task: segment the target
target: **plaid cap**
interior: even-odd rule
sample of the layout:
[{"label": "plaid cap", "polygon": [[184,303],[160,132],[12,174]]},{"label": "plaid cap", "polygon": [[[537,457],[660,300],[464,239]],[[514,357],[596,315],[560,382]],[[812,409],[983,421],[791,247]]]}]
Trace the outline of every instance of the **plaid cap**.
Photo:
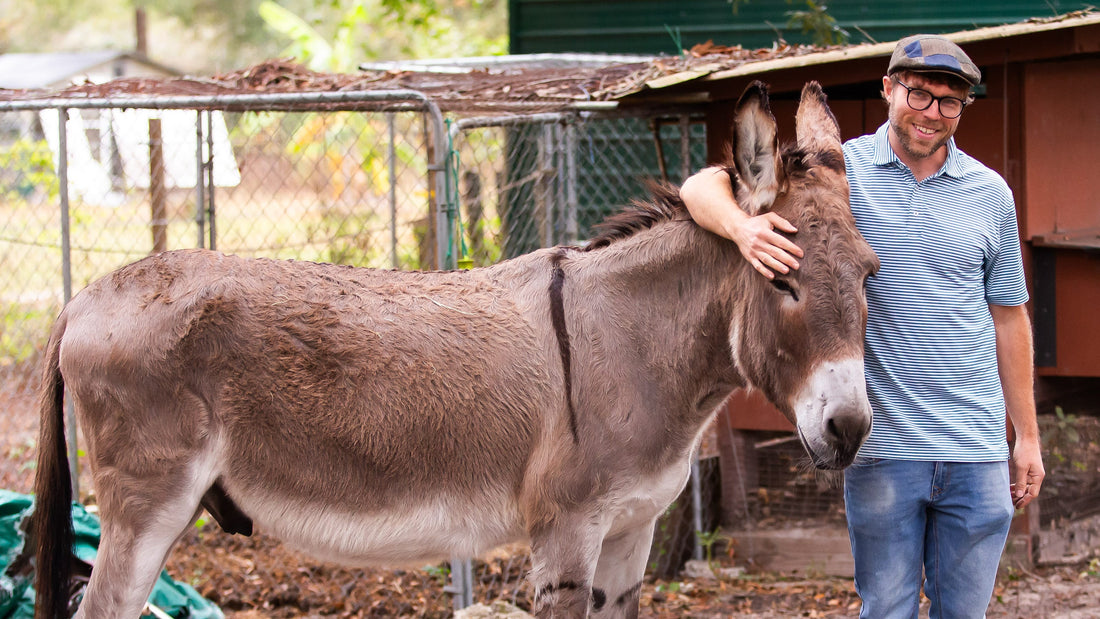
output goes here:
[{"label": "plaid cap", "polygon": [[941,36],[924,34],[918,34],[901,39],[897,44],[892,55],[887,73],[891,75],[898,71],[935,72],[948,73],[960,77],[973,86],[979,85],[981,78],[981,72],[962,49],[958,45]]}]

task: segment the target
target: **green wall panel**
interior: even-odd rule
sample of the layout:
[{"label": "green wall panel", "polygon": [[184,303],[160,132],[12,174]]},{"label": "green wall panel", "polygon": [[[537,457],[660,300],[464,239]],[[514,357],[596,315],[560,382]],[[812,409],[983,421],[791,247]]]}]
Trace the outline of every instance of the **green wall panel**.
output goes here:
[{"label": "green wall panel", "polygon": [[[781,0],[750,0],[741,4],[736,15],[729,0],[509,0],[511,53],[580,52],[678,54],[681,49],[709,40],[725,45],[742,45],[748,48],[769,47],[778,36],[777,30],[789,43],[809,43],[812,39],[795,28],[786,28],[788,11],[805,9],[805,2]],[[834,0],[827,3],[829,13],[850,33],[852,43],[894,40],[915,32],[950,32],[1017,22],[1032,17],[1045,17],[1085,8],[1090,3],[1055,0],[1025,0],[960,2],[956,0],[928,0],[919,3],[873,2],[850,0]]]}]

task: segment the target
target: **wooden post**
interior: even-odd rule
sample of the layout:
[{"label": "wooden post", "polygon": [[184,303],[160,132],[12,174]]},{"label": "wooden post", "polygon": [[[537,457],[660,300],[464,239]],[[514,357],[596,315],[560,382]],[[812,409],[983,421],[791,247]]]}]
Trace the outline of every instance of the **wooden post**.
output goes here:
[{"label": "wooden post", "polygon": [[468,226],[467,233],[470,239],[470,245],[469,250],[470,254],[475,260],[484,257],[483,226],[482,222],[483,212],[483,203],[481,183],[481,178],[477,171],[469,170],[463,172],[464,188],[462,203],[466,205],[468,220]]},{"label": "wooden post", "polygon": [[425,137],[426,157],[428,164],[427,182],[428,186],[427,216],[414,224],[418,229],[419,269],[424,270],[445,268],[443,264],[445,253],[440,251],[443,240],[439,235],[447,233],[440,228],[439,200],[444,197],[437,195],[436,175],[443,172],[432,169],[437,159],[436,147],[431,125],[428,121],[428,115],[423,113],[423,133]]},{"label": "wooden post", "polygon": [[148,122],[149,138],[150,184],[151,224],[153,246],[152,254],[161,253],[167,249],[166,191],[165,186],[165,172],[161,122],[160,118],[150,118]]},{"label": "wooden post", "polygon": [[146,12],[144,7],[139,6],[135,8],[135,50],[141,57],[148,57],[147,17]]},{"label": "wooden post", "polygon": [[759,485],[755,447],[750,435],[744,431],[731,428],[727,406],[723,406],[715,421],[721,472],[721,490],[722,524],[726,526],[735,526],[746,522],[748,514],[748,496]]}]

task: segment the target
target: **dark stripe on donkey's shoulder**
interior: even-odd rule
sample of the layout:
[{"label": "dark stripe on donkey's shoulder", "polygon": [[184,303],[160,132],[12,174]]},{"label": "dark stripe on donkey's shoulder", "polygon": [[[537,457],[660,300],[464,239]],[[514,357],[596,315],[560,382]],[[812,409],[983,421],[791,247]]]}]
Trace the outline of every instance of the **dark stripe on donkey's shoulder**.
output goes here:
[{"label": "dark stripe on donkey's shoulder", "polygon": [[572,396],[571,356],[570,342],[565,317],[563,294],[565,276],[562,264],[565,258],[566,249],[560,248],[551,257],[552,275],[549,290],[551,320],[559,348],[563,369],[563,380],[571,434],[575,445],[579,443],[579,439],[576,414]]}]

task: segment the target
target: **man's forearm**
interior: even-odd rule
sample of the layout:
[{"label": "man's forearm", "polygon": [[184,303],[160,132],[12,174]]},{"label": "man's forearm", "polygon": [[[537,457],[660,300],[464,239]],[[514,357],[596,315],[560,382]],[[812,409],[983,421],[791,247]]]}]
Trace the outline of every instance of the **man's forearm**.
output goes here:
[{"label": "man's forearm", "polygon": [[1033,348],[1030,322],[1025,306],[1005,306],[989,305],[996,332],[997,363],[1009,417],[1017,434],[1013,445],[1011,473],[1013,482],[1011,488],[1013,504],[1018,509],[1022,509],[1039,495],[1045,476],[1045,468],[1042,461],[1041,443],[1037,424],[1033,385]]},{"label": "man's forearm", "polygon": [[766,212],[753,216],[741,209],[735,198],[728,173],[720,167],[710,167],[697,173],[685,181],[680,191],[680,195],[695,222],[705,229],[736,243],[741,253],[753,268],[769,279],[799,267],[798,258],[804,254],[796,244],[775,230],[792,235],[797,229],[784,218],[773,212]]},{"label": "man's forearm", "polygon": [[1038,441],[1038,433],[1033,383],[1033,348],[1030,322],[1025,306],[1001,306],[991,305],[990,310],[994,321],[996,332],[997,362],[1008,413],[1018,437]]},{"label": "man's forearm", "polygon": [[739,207],[734,197],[727,173],[721,167],[709,167],[689,177],[683,184],[680,190],[680,195],[694,221],[706,230],[735,241],[734,230],[728,225],[748,217]]}]

